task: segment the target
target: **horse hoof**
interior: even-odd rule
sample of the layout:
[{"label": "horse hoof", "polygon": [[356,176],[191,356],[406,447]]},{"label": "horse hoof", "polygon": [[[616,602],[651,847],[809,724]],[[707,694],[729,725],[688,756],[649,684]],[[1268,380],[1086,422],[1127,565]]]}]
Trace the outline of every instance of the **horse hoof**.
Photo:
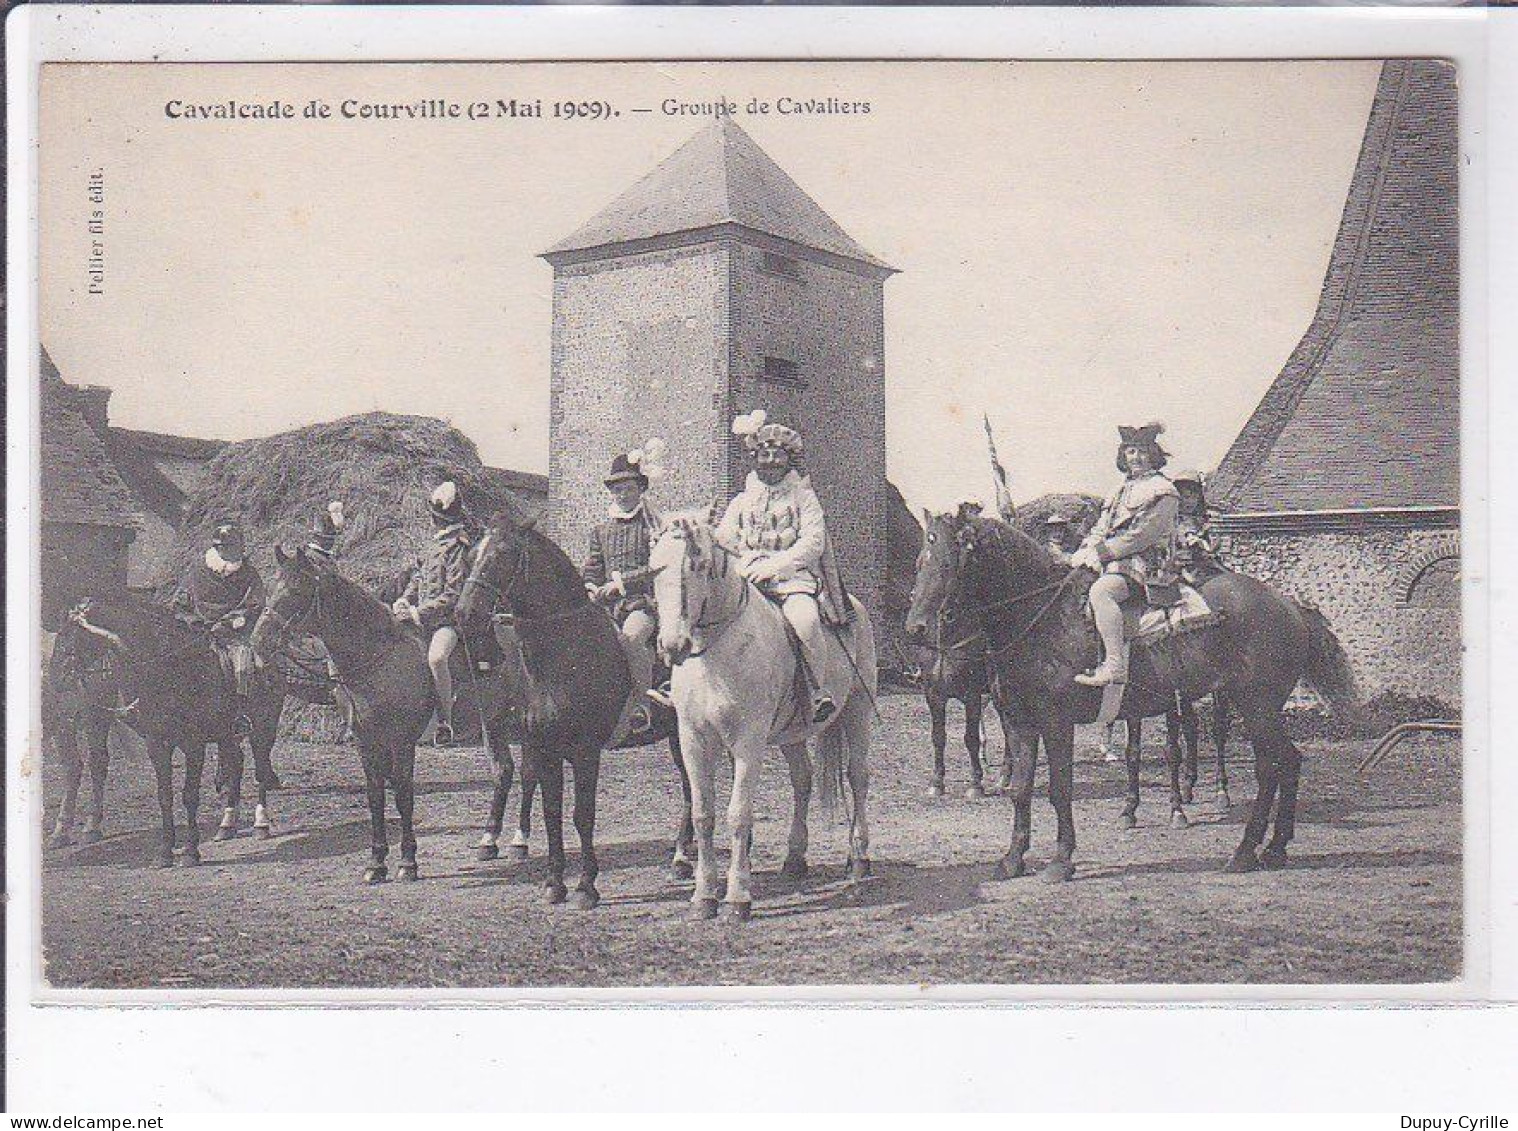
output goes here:
[{"label": "horse hoof", "polygon": [[74,839],[68,832],[56,832],[49,837],[47,844],[47,848],[61,848],[68,847],[74,844]]},{"label": "horse hoof", "polygon": [[693,900],[690,918],[695,921],[707,921],[717,919],[719,902],[716,898],[702,898]]},{"label": "horse hoof", "polygon": [[1259,863],[1262,868],[1273,870],[1285,868],[1289,865],[1287,850],[1283,847],[1268,847],[1259,855]]},{"label": "horse hoof", "polygon": [[1119,826],[1124,829],[1134,829],[1137,825],[1136,814],[1125,812],[1119,816]]},{"label": "horse hoof", "polygon": [[217,828],[213,837],[215,841],[222,842],[231,840],[236,837],[236,828],[226,826],[222,826]]},{"label": "horse hoof", "polygon": [[514,844],[509,847],[509,855],[512,860],[519,861],[526,861],[529,857],[529,850],[527,845],[516,845]]},{"label": "horse hoof", "polygon": [[866,858],[850,859],[850,879],[856,883],[872,877],[872,868],[870,860]]},{"label": "horse hoof", "polygon": [[386,880],[388,872],[386,867],[382,866],[371,866],[366,868],[363,877],[364,884],[375,885],[382,883]]},{"label": "horse hoof", "polygon": [[677,882],[687,881],[694,878],[694,866],[686,859],[676,859],[671,863],[670,870],[671,879]]},{"label": "horse hoof", "polygon": [[1190,827],[1190,822],[1185,813],[1180,810],[1173,810],[1170,819],[1170,828],[1174,830],[1186,829]]},{"label": "horse hoof", "polygon": [[728,902],[722,904],[722,910],[727,921],[748,922],[752,916],[752,904],[748,901]]},{"label": "horse hoof", "polygon": [[1252,872],[1260,868],[1260,862],[1252,849],[1247,847],[1240,847],[1235,852],[1224,869],[1224,873],[1239,874]]},{"label": "horse hoof", "polygon": [[993,870],[993,879],[998,880],[1006,880],[1023,877],[1027,874],[1027,866],[1023,859],[1002,858],[998,860]]},{"label": "horse hoof", "polygon": [[418,880],[419,876],[418,864],[413,863],[403,863],[399,866],[397,874],[397,880],[405,882],[414,882]]},{"label": "horse hoof", "polygon": [[254,826],[253,833],[256,840],[267,840],[271,838],[272,834],[271,825]]},{"label": "horse hoof", "polygon": [[945,792],[944,787],[941,783],[933,783],[929,788],[926,795],[928,799],[935,799],[942,798]]},{"label": "horse hoof", "polygon": [[201,856],[198,849],[189,846],[178,859],[178,867],[185,868],[196,867],[202,863]]},{"label": "horse hoof", "polygon": [[965,789],[963,797],[967,800],[973,800],[983,798],[986,796],[983,786],[979,784],[972,784]]},{"label": "horse hoof", "polygon": [[590,911],[596,908],[601,900],[598,890],[592,888],[577,888],[574,894],[572,905],[576,911]]},{"label": "horse hoof", "polygon": [[549,905],[555,905],[565,903],[568,897],[568,889],[563,883],[550,880],[544,886],[545,900]]},{"label": "horse hoof", "polygon": [[803,857],[788,856],[784,862],[780,871],[781,876],[788,879],[797,880],[807,877],[808,872],[808,865]]},{"label": "horse hoof", "polygon": [[494,844],[486,844],[477,846],[476,857],[481,862],[496,860],[500,854],[498,845]]},{"label": "horse hoof", "polygon": [[1047,883],[1060,883],[1069,881],[1073,876],[1075,868],[1072,861],[1060,859],[1050,860],[1040,874],[1042,880]]}]

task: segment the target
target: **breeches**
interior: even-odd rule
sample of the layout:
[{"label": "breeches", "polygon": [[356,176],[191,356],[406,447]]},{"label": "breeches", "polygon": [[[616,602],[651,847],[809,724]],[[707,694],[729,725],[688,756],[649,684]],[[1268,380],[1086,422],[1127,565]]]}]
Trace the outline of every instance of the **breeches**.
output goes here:
[{"label": "breeches", "polygon": [[451,725],[453,700],[451,672],[449,666],[449,659],[460,641],[457,630],[451,626],[443,626],[434,632],[429,643],[427,659],[437,693],[441,719]]},{"label": "breeches", "polygon": [[647,610],[637,609],[627,615],[620,627],[621,636],[642,646],[650,646],[658,626],[655,619]]},{"label": "breeches", "polygon": [[1106,573],[1098,577],[1090,588],[1089,599],[1098,632],[1108,656],[1118,655],[1122,649],[1124,628],[1121,603],[1129,597],[1131,592],[1129,582],[1122,574]]},{"label": "breeches", "polygon": [[652,646],[657,627],[656,619],[646,610],[638,609],[629,613],[620,626],[620,638],[636,689],[645,690],[653,685],[653,656]]},{"label": "breeches", "polygon": [[814,679],[820,680],[825,669],[825,643],[817,597],[810,594],[792,594],[784,597],[781,607],[784,616],[795,630],[800,640],[805,657]]}]

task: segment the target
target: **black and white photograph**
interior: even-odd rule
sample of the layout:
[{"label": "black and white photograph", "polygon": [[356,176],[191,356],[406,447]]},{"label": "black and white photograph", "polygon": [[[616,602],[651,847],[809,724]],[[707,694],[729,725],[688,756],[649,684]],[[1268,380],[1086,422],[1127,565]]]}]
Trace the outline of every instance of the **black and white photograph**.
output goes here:
[{"label": "black and white photograph", "polygon": [[225,991],[595,991],[790,988],[1330,987],[1456,996],[1468,975],[1462,567],[1460,69],[1446,58],[1276,60],[44,64],[38,90],[37,739],[22,775],[39,855],[37,995],[78,1003]]}]

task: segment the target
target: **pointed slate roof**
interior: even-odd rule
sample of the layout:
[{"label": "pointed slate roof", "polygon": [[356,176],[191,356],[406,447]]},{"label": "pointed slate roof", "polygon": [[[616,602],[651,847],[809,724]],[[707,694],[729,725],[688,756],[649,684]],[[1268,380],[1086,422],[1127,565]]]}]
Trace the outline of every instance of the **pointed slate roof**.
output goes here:
[{"label": "pointed slate roof", "polygon": [[128,529],[138,526],[138,510],[134,497],[114,465],[103,440],[86,421],[77,404],[77,390],[64,381],[45,349],[41,361],[40,414],[40,515],[45,523],[88,525]]},{"label": "pointed slate roof", "polygon": [[735,225],[888,271],[894,270],[861,247],[735,122],[724,115],[699,131],[663,162],[573,233],[543,254],[551,261],[568,253],[603,248],[724,225]]},{"label": "pointed slate roof", "polygon": [[1459,506],[1458,235],[1458,153],[1456,81],[1454,66],[1434,60],[1396,60],[1384,64],[1314,321],[1224,458],[1211,484],[1212,500],[1228,512],[1262,512]]}]

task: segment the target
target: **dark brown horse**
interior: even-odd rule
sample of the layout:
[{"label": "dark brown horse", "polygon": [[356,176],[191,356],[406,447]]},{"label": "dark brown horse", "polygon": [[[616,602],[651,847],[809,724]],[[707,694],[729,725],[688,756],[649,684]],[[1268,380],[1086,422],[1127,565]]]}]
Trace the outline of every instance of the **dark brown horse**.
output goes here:
[{"label": "dark brown horse", "polygon": [[[112,712],[143,737],[156,776],[164,834],[157,862],[164,867],[174,864],[177,841],[173,803],[172,758],[175,748],[185,754],[183,805],[188,826],[180,863],[189,866],[200,862],[198,817],[201,781],[207,745],[218,746],[219,781],[239,789],[244,764],[242,742],[237,733],[239,705],[205,630],[185,623],[169,609],[142,595],[93,598],[66,622],[55,643],[54,662],[90,669],[108,666],[117,681],[113,696],[121,705]],[[286,692],[281,677],[266,667],[254,681],[247,712],[252,728],[249,738],[259,772],[259,807],[267,826],[266,782],[272,777],[270,757]]]},{"label": "dark brown horse", "polygon": [[[602,751],[610,744],[634,686],[614,623],[605,610],[590,602],[578,572],[563,551],[514,508],[508,507],[491,520],[480,542],[458,606],[459,625],[478,631],[499,611],[510,615],[519,644],[522,683],[523,791],[527,796],[540,787],[549,849],[549,874],[544,887],[550,903],[567,899],[563,834],[564,763],[574,770],[574,823],[581,843],[581,875],[576,888],[575,907],[587,910],[599,903],[594,835],[596,792]],[[509,768],[503,768],[505,776],[495,792],[499,804],[510,784]],[[688,820],[690,792],[682,770]]]},{"label": "dark brown horse", "polygon": [[94,649],[91,656],[80,656],[76,647],[52,648],[44,656],[41,703],[42,740],[44,749],[54,752],[64,767],[64,793],[47,846],[57,848],[76,844],[77,801],[87,766],[91,785],[90,804],[79,840],[86,845],[101,841],[110,753],[108,739],[111,726],[122,706],[116,670],[117,656],[114,648]]},{"label": "dark brown horse", "polygon": [[[922,635],[947,600],[959,600],[982,617],[999,708],[1038,725],[1049,761],[1050,800],[1058,821],[1056,853],[1042,873],[1050,881],[1068,880],[1074,871],[1073,758],[1075,724],[1097,718],[1101,691],[1076,684],[1073,677],[1096,662],[1100,643],[1084,612],[1093,573],[1067,570],[1030,537],[998,521],[980,518],[958,523],[952,535],[927,546],[919,564],[907,626],[909,635]],[[1177,697],[1190,702],[1221,688],[1244,723],[1255,754],[1258,792],[1240,844],[1227,866],[1231,872],[1285,866],[1294,828],[1301,755],[1285,732],[1281,709],[1299,680],[1305,677],[1338,709],[1355,713],[1358,704],[1347,662],[1325,619],[1245,575],[1224,572],[1203,582],[1202,594],[1223,619],[1215,626],[1175,639],[1164,654],[1134,645],[1123,715],[1140,718],[1163,713]],[[1022,750],[1013,783],[1014,825],[1010,851],[998,864],[998,876],[1024,875],[1031,832],[1032,757]],[[1274,833],[1262,854],[1257,854],[1274,812]]]}]

